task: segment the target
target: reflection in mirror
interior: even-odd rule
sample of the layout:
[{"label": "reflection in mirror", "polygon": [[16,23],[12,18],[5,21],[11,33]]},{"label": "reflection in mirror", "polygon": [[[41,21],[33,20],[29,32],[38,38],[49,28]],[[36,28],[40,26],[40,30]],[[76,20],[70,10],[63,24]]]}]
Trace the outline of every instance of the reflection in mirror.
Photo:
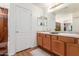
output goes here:
[{"label": "reflection in mirror", "polygon": [[[61,28],[64,28],[63,29],[63,31],[68,31],[72,31],[72,24],[70,23],[62,23],[56,22],[55,32],[56,31],[62,31]],[[64,27],[62,27],[62,26],[63,26]]]},{"label": "reflection in mirror", "polygon": [[57,22],[56,21],[56,26],[55,31],[61,31],[61,23]]},{"label": "reflection in mirror", "polygon": [[72,31],[72,27],[71,23],[64,23],[64,31]]}]

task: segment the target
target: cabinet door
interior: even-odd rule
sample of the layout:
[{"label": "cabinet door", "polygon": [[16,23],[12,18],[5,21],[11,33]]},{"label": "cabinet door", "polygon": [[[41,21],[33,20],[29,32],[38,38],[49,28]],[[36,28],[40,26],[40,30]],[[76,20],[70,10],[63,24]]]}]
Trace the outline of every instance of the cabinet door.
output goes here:
[{"label": "cabinet door", "polygon": [[48,49],[46,50],[50,50],[50,35],[47,35],[47,33],[43,39],[43,48]]},{"label": "cabinet door", "polygon": [[41,46],[42,47],[43,43],[42,45],[43,41],[44,34],[40,33],[37,33],[37,42],[38,46]]},{"label": "cabinet door", "polygon": [[8,17],[9,16],[4,16],[3,20],[4,18],[4,21],[3,26],[4,24],[3,29],[3,34],[4,38],[3,36],[4,41],[3,39],[4,42],[8,41],[8,19],[7,21]]},{"label": "cabinet door", "polygon": [[65,55],[65,47],[64,42],[57,40],[52,40],[52,52],[58,55],[62,55],[60,56]]},{"label": "cabinet door", "polygon": [[79,56],[79,44],[67,44],[67,49],[66,47],[67,51],[67,56]]},{"label": "cabinet door", "polygon": [[75,38],[69,37],[60,36],[59,35],[58,40],[60,40],[67,43],[75,43]]},{"label": "cabinet door", "polygon": [[37,36],[37,42],[38,46],[42,46],[42,37],[41,36]]},{"label": "cabinet door", "polygon": [[76,39],[77,43],[78,45],[79,43],[79,39]]},{"label": "cabinet door", "polygon": [[0,15],[0,42],[2,42],[3,38],[3,15]]}]

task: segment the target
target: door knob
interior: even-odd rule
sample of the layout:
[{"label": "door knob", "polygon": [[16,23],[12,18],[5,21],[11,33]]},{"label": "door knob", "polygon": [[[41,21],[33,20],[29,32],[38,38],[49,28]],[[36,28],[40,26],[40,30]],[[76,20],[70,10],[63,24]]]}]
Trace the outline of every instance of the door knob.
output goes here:
[{"label": "door knob", "polygon": [[16,33],[19,33],[19,31],[16,31]]}]

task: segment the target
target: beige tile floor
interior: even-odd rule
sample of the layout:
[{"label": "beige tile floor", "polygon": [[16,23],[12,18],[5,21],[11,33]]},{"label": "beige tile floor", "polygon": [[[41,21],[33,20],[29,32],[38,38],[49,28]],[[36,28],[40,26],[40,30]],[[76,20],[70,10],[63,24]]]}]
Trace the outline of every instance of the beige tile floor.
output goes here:
[{"label": "beige tile floor", "polygon": [[39,48],[31,48],[33,49],[29,49],[21,51],[16,53],[15,56],[49,56],[51,55]]},{"label": "beige tile floor", "polygon": [[32,54],[30,52],[34,49],[27,49],[29,50],[24,50],[16,53],[15,56],[32,56]]}]

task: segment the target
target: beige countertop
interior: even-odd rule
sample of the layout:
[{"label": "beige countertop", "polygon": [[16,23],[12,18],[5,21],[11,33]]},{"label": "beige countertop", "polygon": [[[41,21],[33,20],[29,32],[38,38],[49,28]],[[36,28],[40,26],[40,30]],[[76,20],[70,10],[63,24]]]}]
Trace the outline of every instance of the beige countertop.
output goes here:
[{"label": "beige countertop", "polygon": [[39,32],[37,33],[42,33],[52,35],[64,36],[70,37],[79,38],[79,34],[76,34],[64,33],[53,34],[49,32]]}]

